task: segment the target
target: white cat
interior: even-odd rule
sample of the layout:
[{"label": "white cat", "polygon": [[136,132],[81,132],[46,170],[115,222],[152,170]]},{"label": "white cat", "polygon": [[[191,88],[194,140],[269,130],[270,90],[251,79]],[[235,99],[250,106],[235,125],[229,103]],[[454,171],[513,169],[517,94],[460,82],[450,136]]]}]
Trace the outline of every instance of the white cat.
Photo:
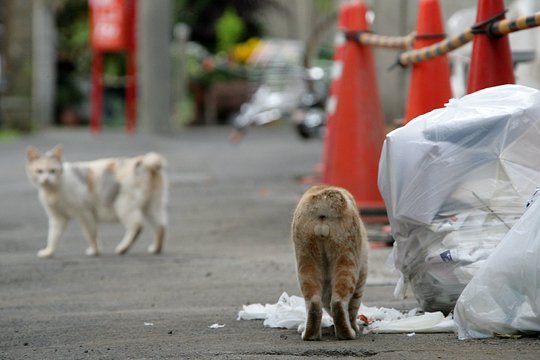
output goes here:
[{"label": "white cat", "polygon": [[115,249],[116,254],[125,254],[140,234],[145,218],[155,231],[155,239],[148,249],[150,253],[158,254],[162,251],[167,225],[166,201],[168,188],[166,176],[164,169],[166,162],[162,156],[156,153],[152,153],[130,158],[114,158],[72,163],[62,161],[63,148],[58,144],[54,149],[42,155],[39,151],[32,147],[28,147],[26,169],[29,180],[39,189],[39,198],[49,218],[49,227],[46,247],[38,252],[38,257],[49,257],[53,255],[60,237],[71,219],[78,221],[89,244],[85,254],[93,257],[99,253],[97,241],[97,222],[122,222],[126,231],[122,240]]}]

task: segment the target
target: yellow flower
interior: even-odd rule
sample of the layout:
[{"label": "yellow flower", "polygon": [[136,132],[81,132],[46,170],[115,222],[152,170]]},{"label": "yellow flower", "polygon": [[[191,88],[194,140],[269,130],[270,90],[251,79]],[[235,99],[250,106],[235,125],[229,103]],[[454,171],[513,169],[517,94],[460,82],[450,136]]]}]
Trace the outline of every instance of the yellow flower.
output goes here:
[{"label": "yellow flower", "polygon": [[262,41],[258,38],[249,38],[246,42],[235,45],[232,49],[231,56],[233,60],[239,63],[246,63],[257,47]]}]

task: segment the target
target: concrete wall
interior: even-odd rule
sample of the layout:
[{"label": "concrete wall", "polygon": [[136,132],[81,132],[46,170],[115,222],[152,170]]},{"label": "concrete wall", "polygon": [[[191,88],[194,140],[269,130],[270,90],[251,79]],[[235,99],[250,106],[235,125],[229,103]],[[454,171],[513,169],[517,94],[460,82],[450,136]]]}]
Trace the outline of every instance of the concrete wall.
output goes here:
[{"label": "concrete wall", "polygon": [[[397,50],[390,50],[378,48],[374,50],[376,60],[379,84],[379,91],[385,114],[386,122],[390,123],[403,117],[405,110],[411,68],[403,69],[399,67],[388,70],[396,61],[399,53]],[[372,28],[375,33],[385,35],[405,35],[415,30],[418,10],[418,0],[371,0],[366,2],[376,15]],[[442,16],[445,21],[455,12],[461,9],[476,6],[476,0],[440,0]]]},{"label": "concrete wall", "polygon": [[171,15],[172,7],[170,0],[150,1],[138,1],[138,17],[137,21],[138,31],[138,52],[137,56],[138,82],[138,89],[137,130],[148,133],[164,133],[170,131],[172,114],[170,85],[171,81],[170,42],[172,31],[171,27],[172,23]]},{"label": "concrete wall", "polygon": [[[54,63],[52,57],[55,34],[50,31],[51,17],[50,7],[54,0],[35,0],[31,1],[9,0],[0,0],[0,21],[4,28],[3,42],[0,49],[6,60],[9,85],[7,93],[0,96],[0,125],[28,129],[32,126],[32,122],[45,125],[51,123],[52,95],[54,91]],[[170,87],[158,85],[168,81],[170,70],[167,60],[160,61],[152,54],[159,53],[167,54],[168,39],[171,33],[166,13],[171,5],[162,8],[153,2],[169,4],[169,0],[155,1],[141,1],[141,13],[140,28],[150,32],[141,39],[141,49],[147,49],[146,55],[139,56],[140,66],[147,66],[148,71],[141,73],[141,86],[148,85],[152,88],[165,89]],[[290,38],[307,41],[318,21],[344,1],[304,0],[278,0],[285,11],[271,10],[260,18],[271,36]],[[394,50],[375,49],[379,88],[386,119],[388,123],[403,116],[408,90],[409,69],[396,68],[388,72],[388,67],[395,62],[398,52]],[[372,28],[374,32],[386,35],[404,35],[415,29],[418,0],[365,0],[376,15]],[[169,95],[140,89],[140,124],[143,129],[165,131],[169,120],[165,109],[169,109]],[[476,6],[476,0],[440,0],[444,19],[448,19],[457,10]],[[157,43],[151,40],[152,35],[164,40]],[[333,39],[332,29],[326,38]],[[508,6],[513,1],[505,1]]]},{"label": "concrete wall", "polygon": [[54,14],[51,0],[33,0],[33,19],[32,34],[33,38],[32,45],[33,58],[32,65],[33,72],[32,79],[32,113],[33,121],[37,126],[42,127],[52,124],[54,120],[54,106],[56,87],[56,34]]},{"label": "concrete wall", "polygon": [[1,18],[4,28],[3,58],[5,62],[7,85],[6,92],[0,95],[0,126],[27,130],[31,128],[32,55],[32,47],[28,45],[32,43],[32,17],[28,15],[32,13],[32,1],[3,0]]},{"label": "concrete wall", "polygon": [[[374,53],[376,62],[379,91],[385,114],[386,122],[390,123],[403,117],[408,91],[408,84],[410,73],[410,69],[395,68],[391,70],[387,69],[395,63],[399,52],[394,50],[375,48]],[[294,18],[292,22],[284,16],[277,13],[271,14],[265,14],[264,22],[271,36],[288,37],[306,41],[309,37],[315,23],[324,16],[316,2],[303,0],[289,1],[282,0],[281,4],[289,9]],[[415,30],[418,7],[418,0],[364,0],[375,15],[371,30],[378,34],[395,36],[407,34]],[[440,0],[442,15],[445,21],[457,10],[476,6],[476,0]],[[331,8],[335,9],[348,0],[335,0]]]},{"label": "concrete wall", "polygon": [[[260,19],[265,29],[269,36],[281,38],[290,38],[303,41],[307,41],[318,18],[323,16],[325,7],[317,4],[317,1],[307,0],[297,0],[293,1],[289,0],[278,0],[280,6],[284,11],[274,8],[261,15]],[[330,7],[335,9],[336,5],[330,2]]]}]

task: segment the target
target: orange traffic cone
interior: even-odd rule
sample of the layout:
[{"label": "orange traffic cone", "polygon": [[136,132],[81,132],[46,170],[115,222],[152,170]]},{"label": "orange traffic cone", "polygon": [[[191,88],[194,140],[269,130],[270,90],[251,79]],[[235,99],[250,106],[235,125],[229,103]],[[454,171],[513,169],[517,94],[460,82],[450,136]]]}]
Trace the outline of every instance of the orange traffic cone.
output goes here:
[{"label": "orange traffic cone", "polygon": [[[406,110],[404,121],[406,123],[416,117],[437,108],[441,108],[452,96],[450,81],[450,69],[447,56],[443,55],[433,59],[414,64],[412,71]],[[442,40],[445,36],[440,7],[438,0],[420,0],[414,48],[417,49],[429,46]]]},{"label": "orange traffic cone", "polygon": [[[471,93],[484,88],[505,84],[511,84],[515,83],[511,53],[508,37],[504,36],[499,38],[490,38],[486,33],[477,33],[473,39],[473,46],[467,88],[467,93]],[[504,5],[503,0],[479,0],[477,9],[476,22],[478,24],[500,14],[500,19],[504,19]]]},{"label": "orange traffic cone", "polygon": [[350,5],[346,3],[339,8],[337,31],[334,42],[335,47],[332,67],[331,72],[331,82],[329,88],[329,94],[326,103],[326,121],[325,132],[323,142],[323,148],[320,165],[320,173],[324,174],[329,165],[328,162],[329,152],[332,150],[335,139],[335,132],[333,129],[335,120],[334,120],[338,96],[339,86],[341,78],[343,66],[343,56],[346,39],[344,32],[347,25],[346,18],[347,12],[346,8]]},{"label": "orange traffic cone", "polygon": [[[357,201],[357,205],[364,214],[385,211],[384,202],[378,190],[377,183],[379,158],[385,134],[384,118],[378,92],[372,49],[368,46],[364,46],[352,40],[348,40],[345,44],[343,50],[343,64],[341,78],[338,85],[337,98],[330,131],[327,141],[329,147],[323,181],[329,184],[343,187],[350,191]],[[366,19],[367,6],[361,1],[350,2],[344,9],[345,31],[370,31]]]}]

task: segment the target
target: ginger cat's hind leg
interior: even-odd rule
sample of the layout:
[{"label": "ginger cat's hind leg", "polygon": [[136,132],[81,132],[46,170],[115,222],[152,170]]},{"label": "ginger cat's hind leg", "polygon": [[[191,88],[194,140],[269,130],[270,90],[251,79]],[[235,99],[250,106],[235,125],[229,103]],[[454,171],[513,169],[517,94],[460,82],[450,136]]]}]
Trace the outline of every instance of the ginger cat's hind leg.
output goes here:
[{"label": "ginger cat's hind leg", "polygon": [[320,297],[315,296],[310,299],[306,300],[307,318],[306,322],[305,329],[302,334],[302,340],[321,340],[321,326],[323,310],[322,309],[323,306]]},{"label": "ginger cat's hind leg", "polygon": [[298,275],[299,277],[301,290],[305,300],[306,305],[307,317],[304,331],[302,334],[302,340],[321,340],[321,324],[323,311],[322,294],[322,286],[321,282],[322,276],[321,270],[314,260],[312,256],[305,255],[298,258]]},{"label": "ginger cat's hind leg", "polygon": [[362,295],[357,292],[355,292],[349,302],[349,306],[348,310],[349,316],[349,321],[351,326],[357,335],[360,334],[360,330],[357,323],[357,318],[359,309],[361,305],[361,301]]}]

